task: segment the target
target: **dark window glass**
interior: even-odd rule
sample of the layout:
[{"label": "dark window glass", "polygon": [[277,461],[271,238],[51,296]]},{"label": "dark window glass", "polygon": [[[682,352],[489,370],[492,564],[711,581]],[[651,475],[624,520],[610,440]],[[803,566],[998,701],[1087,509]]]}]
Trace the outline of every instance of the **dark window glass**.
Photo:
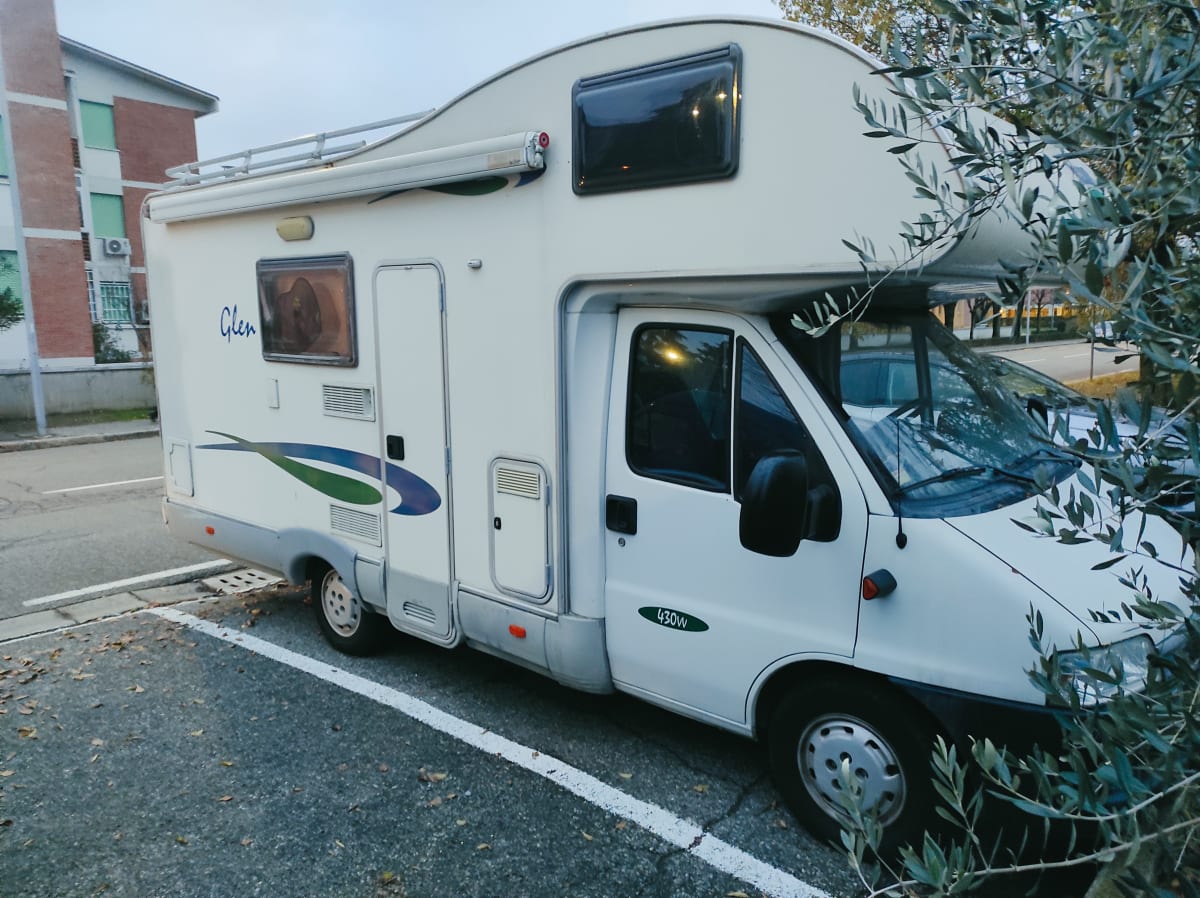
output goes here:
[{"label": "dark window glass", "polygon": [[743,343],[739,348],[740,355],[735,437],[735,494],[739,496],[755,464],[765,456],[787,450],[806,452],[811,443],[807,432],[756,354]]},{"label": "dark window glass", "polygon": [[919,397],[915,361],[910,357],[902,360],[891,360],[885,367],[886,389],[885,397],[886,404],[899,406],[913,402]]},{"label": "dark window glass", "polygon": [[738,170],[740,51],[736,44],[701,55],[577,81],[574,92],[574,182],[576,193],[596,193],[727,177]]},{"label": "dark window glass", "polygon": [[628,402],[627,457],[631,469],[642,475],[717,491],[729,490],[732,339],[730,332],[648,325],[634,335]]},{"label": "dark window glass", "polygon": [[734,427],[734,496],[739,499],[756,464],[768,455],[793,452],[803,454],[807,463],[809,478],[809,518],[806,538],[825,543],[837,539],[840,517],[840,495],[829,467],[797,415],[756,353],[743,342],[739,341],[737,400]]},{"label": "dark window glass", "polygon": [[259,261],[257,271],[263,357],[270,360],[348,366],[356,366],[355,309],[351,260],[348,254],[333,256]]},{"label": "dark window glass", "polygon": [[869,358],[849,359],[843,357],[841,372],[841,384],[843,401],[849,404],[863,406],[872,406],[882,404],[878,389],[879,364]]}]

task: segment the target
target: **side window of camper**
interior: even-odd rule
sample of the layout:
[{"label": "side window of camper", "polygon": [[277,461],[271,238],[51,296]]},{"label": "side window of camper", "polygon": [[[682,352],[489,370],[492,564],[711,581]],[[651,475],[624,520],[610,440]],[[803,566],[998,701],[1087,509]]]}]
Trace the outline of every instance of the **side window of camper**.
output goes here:
[{"label": "side window of camper", "polygon": [[733,336],[729,331],[650,325],[640,328],[633,337],[626,429],[626,452],[630,469],[645,476],[713,491],[728,492],[730,469],[730,428]]},{"label": "side window of camper", "polygon": [[267,360],[352,367],[357,364],[357,355],[352,262],[348,254],[286,259],[260,260],[257,265],[258,293],[263,357]]},{"label": "side window of camper", "polygon": [[741,51],[733,44],[712,51],[583,79],[574,86],[573,154],[574,190],[579,195],[732,177],[738,169]]}]

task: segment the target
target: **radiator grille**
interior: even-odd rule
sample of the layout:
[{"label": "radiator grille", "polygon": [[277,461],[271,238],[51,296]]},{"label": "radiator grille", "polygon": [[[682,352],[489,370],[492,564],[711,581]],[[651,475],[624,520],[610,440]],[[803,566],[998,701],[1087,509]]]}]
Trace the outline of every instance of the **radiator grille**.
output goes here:
[{"label": "radiator grille", "polygon": [[541,496],[541,479],[539,473],[535,471],[525,471],[502,467],[497,467],[496,472],[496,490],[500,493],[538,500]]},{"label": "radiator grille", "polygon": [[326,415],[372,421],[376,419],[372,390],[368,387],[360,387],[325,384],[321,387],[323,391],[323,410]]},{"label": "radiator grille", "polygon": [[379,515],[359,510],[335,505],[330,505],[330,512],[331,529],[336,532],[357,538],[377,546],[381,544],[381,523]]}]

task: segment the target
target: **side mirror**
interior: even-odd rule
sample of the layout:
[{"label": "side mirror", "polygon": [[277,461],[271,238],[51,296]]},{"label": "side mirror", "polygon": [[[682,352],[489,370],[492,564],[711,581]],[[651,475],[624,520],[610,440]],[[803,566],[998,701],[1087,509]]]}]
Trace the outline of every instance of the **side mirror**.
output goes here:
[{"label": "side mirror", "polygon": [[807,532],[809,512],[809,475],[806,460],[801,453],[785,452],[765,456],[757,462],[748,479],[742,496],[739,529],[740,543],[750,551],[774,557],[793,556]]}]

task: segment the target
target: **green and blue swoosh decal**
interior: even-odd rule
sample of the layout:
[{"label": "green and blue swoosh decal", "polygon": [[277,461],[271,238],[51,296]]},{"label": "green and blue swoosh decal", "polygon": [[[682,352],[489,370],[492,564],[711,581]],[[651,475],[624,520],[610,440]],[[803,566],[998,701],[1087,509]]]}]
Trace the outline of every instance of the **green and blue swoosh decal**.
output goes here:
[{"label": "green and blue swoosh decal", "polygon": [[[208,431],[233,442],[198,446],[198,449],[255,452],[301,482],[329,497],[349,504],[370,505],[382,502],[383,495],[380,489],[359,479],[304,463],[314,461],[362,474],[382,483],[380,458],[367,453],[316,444],[284,442],[253,442],[228,433]],[[433,486],[408,470],[385,461],[386,485],[400,495],[401,501],[389,511],[396,514],[417,516],[431,513],[441,506],[441,497]]]}]

